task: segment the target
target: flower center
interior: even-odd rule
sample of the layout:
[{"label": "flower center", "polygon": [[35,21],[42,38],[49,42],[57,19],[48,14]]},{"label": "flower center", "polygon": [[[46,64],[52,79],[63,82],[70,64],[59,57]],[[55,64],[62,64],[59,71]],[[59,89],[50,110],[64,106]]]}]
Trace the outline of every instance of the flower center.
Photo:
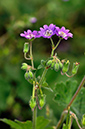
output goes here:
[{"label": "flower center", "polygon": [[44,34],[45,36],[49,36],[53,34],[52,30],[46,30]]},{"label": "flower center", "polygon": [[67,36],[64,32],[60,31],[59,32],[58,31],[59,35],[63,37],[63,38]]},{"label": "flower center", "polygon": [[30,33],[26,35],[28,36],[26,37],[31,38],[35,36],[31,33]]}]

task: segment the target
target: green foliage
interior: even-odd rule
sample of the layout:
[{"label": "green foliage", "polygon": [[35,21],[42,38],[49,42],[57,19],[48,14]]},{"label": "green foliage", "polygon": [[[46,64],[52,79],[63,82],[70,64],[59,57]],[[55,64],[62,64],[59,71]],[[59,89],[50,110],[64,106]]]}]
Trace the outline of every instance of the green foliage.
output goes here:
[{"label": "green foliage", "polygon": [[[55,94],[54,99],[54,101],[58,103],[58,104],[64,106],[65,108],[67,104],[68,105],[77,89],[77,86],[78,84],[76,80],[72,81],[71,80],[67,80],[66,83],[60,82],[62,83],[57,83],[54,90]],[[85,88],[83,87],[82,87],[79,93],[71,106],[72,110],[75,112],[76,112],[77,115],[82,114],[84,113],[85,109],[85,98],[84,100],[85,96]]]},{"label": "green foliage", "polygon": [[[1,121],[9,125],[10,125],[11,128],[16,129],[32,129],[32,122],[27,120],[26,122],[21,122],[17,120],[13,121],[5,118],[4,119],[0,119]],[[37,120],[36,129],[46,129],[44,128],[50,129],[54,129],[52,127],[48,127],[47,128],[48,125],[50,122],[50,120],[43,118],[45,117],[40,116],[36,118],[38,119]]]},{"label": "green foliage", "polygon": [[40,129],[45,129],[45,128],[50,122],[50,120],[46,119],[43,117],[39,116],[37,119],[37,127],[35,128]]},{"label": "green foliage", "polygon": [[0,120],[9,125],[10,125],[11,128],[16,129],[24,129],[22,128],[26,129],[29,128],[27,129],[32,129],[32,122],[31,121],[21,122],[17,120],[13,121],[5,118],[4,119],[0,119]]},{"label": "green foliage", "polygon": [[67,105],[70,101],[74,93],[77,86],[77,81],[73,81],[70,80],[66,81],[66,83],[60,82],[62,83],[57,83],[54,89],[55,95],[54,99],[59,105],[63,105],[63,106]]}]

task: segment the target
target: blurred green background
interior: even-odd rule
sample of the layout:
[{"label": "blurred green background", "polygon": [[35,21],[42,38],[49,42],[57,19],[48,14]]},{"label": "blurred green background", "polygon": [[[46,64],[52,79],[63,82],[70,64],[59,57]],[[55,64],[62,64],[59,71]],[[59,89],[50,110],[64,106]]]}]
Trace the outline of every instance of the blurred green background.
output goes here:
[{"label": "blurred green background", "polygon": [[[0,3],[0,118],[4,118],[5,117],[11,119],[27,120],[27,119],[31,120],[32,116],[31,110],[28,103],[29,102],[32,90],[32,86],[24,79],[24,71],[22,71],[20,67],[22,62],[26,62],[30,64],[30,62],[25,61],[25,60],[23,56],[23,48],[24,42],[26,42],[25,38],[20,37],[20,33],[28,29],[35,30],[39,30],[39,28],[46,24],[48,25],[52,23],[55,24],[60,27],[64,26],[69,29],[70,29],[73,34],[73,39],[68,39],[67,41],[63,40],[62,41],[57,50],[57,53],[60,59],[65,59],[63,58],[69,59],[70,63],[70,68],[69,73],[71,73],[72,66],[73,62],[79,62],[80,66],[78,72],[71,80],[77,80],[79,85],[85,73],[85,0],[70,0],[66,1],[62,0],[11,0],[1,0]],[[42,59],[46,59],[49,57],[51,50],[51,44],[49,39],[45,39],[41,38],[40,39],[36,39],[33,44],[33,50],[35,67],[36,67],[40,64],[40,60]],[[53,101],[53,93],[45,90],[44,91],[47,95],[46,99],[47,105],[42,110],[38,111],[38,115],[44,115],[46,118],[46,108],[48,105],[50,113],[49,118],[50,118],[54,120],[50,123],[55,126],[60,117],[61,113],[62,112],[64,108],[59,106],[58,104]],[[64,82],[68,79],[65,75],[63,76],[58,72],[54,72],[56,71],[49,70],[47,74],[47,81],[52,90],[56,82],[64,81]],[[29,19],[33,17],[37,17],[37,22],[35,23],[31,23]],[[0,126],[4,129],[4,128],[9,129],[9,126],[6,125],[1,122],[0,121]],[[59,40],[58,39],[55,35],[53,39],[55,43]],[[38,74],[42,74],[42,70],[39,70]],[[80,113],[80,119],[82,114],[83,113]],[[76,126],[74,122],[74,127]]]}]

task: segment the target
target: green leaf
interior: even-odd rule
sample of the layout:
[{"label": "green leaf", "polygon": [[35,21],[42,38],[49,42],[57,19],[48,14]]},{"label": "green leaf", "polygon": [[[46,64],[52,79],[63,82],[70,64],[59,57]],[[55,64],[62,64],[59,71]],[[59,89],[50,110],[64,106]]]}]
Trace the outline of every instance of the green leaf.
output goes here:
[{"label": "green leaf", "polygon": [[32,129],[32,122],[31,121],[21,122],[17,120],[13,121],[5,118],[4,119],[0,119],[1,121],[9,125],[10,125],[11,128],[16,129]]},{"label": "green leaf", "polygon": [[43,88],[48,90],[52,92],[54,91],[51,89],[46,81],[44,81],[42,85]]},{"label": "green leaf", "polygon": [[35,129],[45,129],[45,128],[50,122],[50,120],[43,118],[45,117],[39,116],[37,119],[37,128]]},{"label": "green leaf", "polygon": [[77,84],[77,82],[75,81],[68,80],[67,82],[66,80],[66,84],[62,82],[61,83],[57,83],[54,90],[55,94],[54,100],[60,105],[64,105],[63,106],[67,105],[70,101],[75,91]]},{"label": "green leaf", "polygon": [[37,68],[38,69],[40,69],[44,67],[41,63]]}]

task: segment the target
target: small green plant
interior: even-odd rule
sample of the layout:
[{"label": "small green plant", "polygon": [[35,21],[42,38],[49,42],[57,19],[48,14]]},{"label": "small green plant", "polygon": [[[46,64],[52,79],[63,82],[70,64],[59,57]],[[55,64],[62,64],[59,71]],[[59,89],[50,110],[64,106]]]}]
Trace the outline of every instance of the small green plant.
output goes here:
[{"label": "small green plant", "polygon": [[[0,119],[4,122],[10,125],[12,128],[17,129],[54,129],[59,129],[61,126],[65,118],[65,116],[67,116],[66,121],[66,123],[64,123],[62,129],[71,129],[73,118],[76,120],[77,124],[80,129],[83,129],[83,126],[85,126],[85,118],[83,115],[82,122],[82,126],[79,124],[78,119],[75,113],[71,111],[72,105],[78,94],[85,82],[85,77],[84,77],[75,93],[74,92],[74,87],[75,89],[77,85],[76,81],[70,82],[72,81],[67,81],[65,85],[62,81],[62,83],[57,83],[53,90],[51,89],[46,81],[46,73],[47,73],[49,69],[57,71],[60,71],[60,74],[65,75],[70,78],[71,77],[73,77],[77,72],[79,65],[79,63],[78,62],[74,63],[73,64],[72,72],[70,76],[68,73],[70,62],[71,61],[64,59],[60,60],[60,58],[55,51],[62,40],[63,39],[67,40],[68,38],[72,38],[73,36],[73,34],[69,32],[69,30],[64,27],[60,28],[53,24],[48,25],[50,26],[44,25],[43,28],[41,26],[39,31],[34,30],[32,33],[32,31],[28,29],[27,32],[21,33],[20,36],[24,37],[29,41],[25,43],[23,48],[24,58],[31,61],[31,65],[30,65],[26,63],[22,63],[21,70],[22,68],[25,72],[24,76],[27,81],[33,85],[32,95],[30,98],[29,103],[30,107],[32,110],[33,114],[33,118],[32,122],[30,121],[23,122],[17,121],[18,120],[13,121],[6,119]],[[43,117],[37,117],[37,108],[42,109],[44,106],[46,102],[46,94],[42,92],[42,87],[54,92],[55,93],[54,100],[54,101],[63,106],[63,105],[66,106],[66,107],[62,113],[61,117],[59,121],[55,127],[47,127],[50,121],[46,119]],[[32,50],[32,44],[36,38],[40,38],[41,37],[50,39],[51,43],[51,53],[48,59],[46,60],[41,60],[41,61],[40,65],[36,68],[35,68],[33,55]],[[58,43],[54,44],[52,37],[54,35],[58,36],[59,40]],[[42,75],[35,76],[37,75],[36,74],[39,69],[44,69]],[[83,91],[85,94],[85,89]],[[66,97],[69,96],[68,98]],[[69,93],[70,91],[70,95]]]}]

